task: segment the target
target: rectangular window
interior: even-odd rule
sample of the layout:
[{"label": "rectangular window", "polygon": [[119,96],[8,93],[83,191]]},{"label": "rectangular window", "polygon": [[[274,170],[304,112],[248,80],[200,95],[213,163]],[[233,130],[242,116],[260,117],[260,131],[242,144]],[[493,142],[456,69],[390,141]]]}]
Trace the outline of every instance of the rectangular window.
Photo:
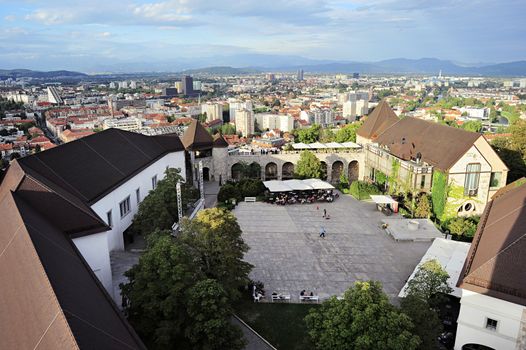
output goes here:
[{"label": "rectangular window", "polygon": [[136,191],[136,198],[137,204],[139,204],[141,199],[140,198],[140,188],[137,188]]},{"label": "rectangular window", "polygon": [[495,331],[497,329],[498,321],[493,319],[487,318],[486,321],[486,329],[492,330]]},{"label": "rectangular window", "polygon": [[113,227],[112,212],[112,210],[111,210],[107,212],[107,222],[108,226]]},{"label": "rectangular window", "polygon": [[121,218],[122,218],[127,215],[130,211],[130,198],[129,196],[119,204],[120,208],[120,212]]},{"label": "rectangular window", "polygon": [[490,183],[490,187],[499,187],[500,185],[502,173],[500,172],[492,172],[491,175]]},{"label": "rectangular window", "polygon": [[156,175],[152,177],[152,189],[155,189],[157,185],[157,175]]},{"label": "rectangular window", "polygon": [[425,177],[425,175],[421,175],[420,189],[421,188],[422,190],[425,186],[426,175]]},{"label": "rectangular window", "polygon": [[478,191],[479,181],[480,177],[481,165],[480,163],[473,163],[467,165],[466,170],[466,174],[464,188],[464,196],[476,196]]}]

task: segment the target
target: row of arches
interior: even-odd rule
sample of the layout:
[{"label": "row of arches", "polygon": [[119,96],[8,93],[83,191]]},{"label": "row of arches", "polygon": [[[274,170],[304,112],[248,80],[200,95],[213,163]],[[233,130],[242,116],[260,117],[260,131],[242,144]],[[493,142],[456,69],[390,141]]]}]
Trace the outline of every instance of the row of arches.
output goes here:
[{"label": "row of arches", "polygon": [[[264,180],[277,180],[279,176],[278,165],[274,162],[270,162],[265,165],[263,175],[261,171],[261,167],[258,163],[254,162],[248,165],[240,163],[235,163],[231,168],[231,176],[235,181],[245,177],[252,178],[258,178],[263,177]],[[345,169],[343,161],[336,160],[331,164],[331,178],[333,182],[338,182]],[[350,182],[358,180],[359,172],[359,166],[358,161],[353,161],[349,163],[347,174],[346,174]],[[295,166],[292,162],[285,162],[282,166],[281,179],[284,180],[293,179]],[[322,180],[327,180],[328,176],[327,169],[327,162],[321,161],[322,171]]]}]

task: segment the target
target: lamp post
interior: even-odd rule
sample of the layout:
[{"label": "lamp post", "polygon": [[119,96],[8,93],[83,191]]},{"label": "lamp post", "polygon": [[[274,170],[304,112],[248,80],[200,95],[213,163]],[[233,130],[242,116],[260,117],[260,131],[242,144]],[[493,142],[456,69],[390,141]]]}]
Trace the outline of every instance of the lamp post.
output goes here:
[{"label": "lamp post", "polygon": [[180,223],[182,219],[183,216],[182,211],[182,207],[181,188],[181,184],[179,181],[176,186],[177,198],[178,216],[178,223]]}]

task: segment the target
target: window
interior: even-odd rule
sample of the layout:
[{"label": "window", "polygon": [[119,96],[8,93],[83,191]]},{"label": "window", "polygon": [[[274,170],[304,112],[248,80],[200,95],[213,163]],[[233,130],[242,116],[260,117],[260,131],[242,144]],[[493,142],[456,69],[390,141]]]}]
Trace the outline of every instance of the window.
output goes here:
[{"label": "window", "polygon": [[425,175],[421,175],[420,189],[421,188],[422,190],[425,186],[426,175],[425,177]]},{"label": "window", "polygon": [[138,205],[140,202],[140,188],[137,188],[136,191],[136,199]]},{"label": "window", "polygon": [[500,185],[502,173],[498,172],[492,172],[491,174],[490,183],[490,187],[497,187]]},{"label": "window", "polygon": [[112,212],[112,210],[111,210],[107,212],[107,222],[108,226],[113,227]]},{"label": "window", "polygon": [[152,189],[155,189],[157,185],[157,175],[156,175],[152,177]]},{"label": "window", "polygon": [[476,196],[478,191],[479,182],[481,167],[481,163],[473,163],[467,165],[466,170],[466,174],[464,188],[464,196]]},{"label": "window", "polygon": [[120,212],[121,218],[122,218],[127,215],[130,211],[130,198],[129,196],[119,204],[120,208]]},{"label": "window", "polygon": [[497,329],[498,321],[493,319],[487,318],[486,321],[486,329],[492,330],[495,331]]}]

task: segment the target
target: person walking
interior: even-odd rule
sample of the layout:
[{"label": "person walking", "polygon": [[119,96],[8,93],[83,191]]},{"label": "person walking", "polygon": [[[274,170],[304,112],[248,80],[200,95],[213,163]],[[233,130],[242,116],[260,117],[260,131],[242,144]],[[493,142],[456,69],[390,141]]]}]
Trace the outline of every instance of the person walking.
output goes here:
[{"label": "person walking", "polygon": [[327,212],[325,208],[323,210],[323,217],[324,219],[327,215]]},{"label": "person walking", "polygon": [[320,228],[320,232],[319,237],[324,238],[325,238],[325,234],[326,232],[324,227],[322,225]]}]

